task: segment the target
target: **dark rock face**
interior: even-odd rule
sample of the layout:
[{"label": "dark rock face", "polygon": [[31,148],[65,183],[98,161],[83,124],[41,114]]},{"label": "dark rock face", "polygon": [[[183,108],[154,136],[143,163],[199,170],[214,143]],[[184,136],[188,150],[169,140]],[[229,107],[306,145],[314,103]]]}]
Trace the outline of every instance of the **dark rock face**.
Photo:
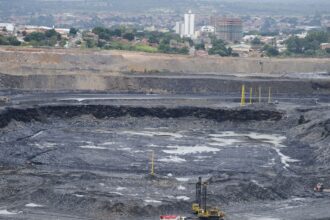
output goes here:
[{"label": "dark rock face", "polygon": [[20,109],[11,108],[6,110],[0,114],[0,127],[4,127],[12,120],[24,122],[29,122],[33,120],[38,121],[46,120],[47,117],[52,116],[63,118],[68,118],[83,115],[92,115],[97,118],[100,119],[108,117],[119,117],[123,116],[140,117],[147,116],[161,118],[170,118],[193,117],[204,119],[211,119],[219,122],[224,121],[249,121],[254,120],[258,121],[263,120],[280,120],[282,117],[282,113],[278,111],[272,110],[248,109],[216,109],[210,108],[188,107],[173,108],[159,107],[154,107],[150,108],[144,107],[114,106],[90,105],[86,105],[82,106],[51,106]]}]

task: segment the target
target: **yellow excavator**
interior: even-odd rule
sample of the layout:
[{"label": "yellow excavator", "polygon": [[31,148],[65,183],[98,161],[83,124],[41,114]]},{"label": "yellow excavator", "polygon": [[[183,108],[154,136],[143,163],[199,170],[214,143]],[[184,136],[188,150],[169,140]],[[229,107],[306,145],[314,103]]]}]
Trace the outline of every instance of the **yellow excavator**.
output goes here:
[{"label": "yellow excavator", "polygon": [[202,183],[202,179],[200,176],[199,179],[197,183],[196,184],[196,199],[195,203],[192,204],[192,209],[193,213],[197,215],[197,217],[201,220],[223,220],[225,216],[224,212],[217,208],[208,208],[207,205],[207,182]]}]

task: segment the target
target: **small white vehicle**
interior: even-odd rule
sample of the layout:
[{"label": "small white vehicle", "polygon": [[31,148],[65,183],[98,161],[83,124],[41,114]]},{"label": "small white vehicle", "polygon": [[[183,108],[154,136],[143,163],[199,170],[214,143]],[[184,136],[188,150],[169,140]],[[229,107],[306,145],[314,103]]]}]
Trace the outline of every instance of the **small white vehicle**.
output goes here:
[{"label": "small white vehicle", "polygon": [[10,98],[5,96],[0,96],[0,105],[2,105],[8,103],[10,100]]},{"label": "small white vehicle", "polygon": [[173,215],[162,215],[161,217],[160,215],[160,220],[186,220],[186,217]]}]

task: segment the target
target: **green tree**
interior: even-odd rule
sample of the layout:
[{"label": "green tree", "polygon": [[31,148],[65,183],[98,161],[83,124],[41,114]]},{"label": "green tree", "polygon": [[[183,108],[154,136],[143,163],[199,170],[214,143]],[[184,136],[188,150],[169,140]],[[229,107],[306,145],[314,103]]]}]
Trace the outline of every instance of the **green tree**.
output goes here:
[{"label": "green tree", "polygon": [[178,53],[183,54],[189,54],[189,48],[188,47],[184,47],[180,49],[179,49]]},{"label": "green tree", "polygon": [[56,40],[61,40],[61,35],[53,29],[49,30],[48,29],[45,33],[46,38],[51,38],[55,39],[56,37]]},{"label": "green tree", "polygon": [[170,43],[165,40],[162,40],[159,45],[158,48],[158,50],[164,53],[169,53],[171,52],[171,48],[169,44]]},{"label": "green tree", "polygon": [[262,48],[262,52],[263,51],[265,52],[267,56],[271,57],[273,56],[277,56],[279,55],[279,51],[274,47],[267,44]]},{"label": "green tree", "polygon": [[69,35],[74,36],[76,36],[79,30],[75,28],[71,27],[69,33]]},{"label": "green tree", "polygon": [[111,40],[112,37],[121,37],[122,33],[122,30],[120,28],[110,29],[102,27],[96,27],[91,31],[95,34],[98,35],[100,39],[107,40],[107,41]]},{"label": "green tree", "polygon": [[284,43],[286,43],[287,49],[290,52],[299,54],[303,53],[305,44],[305,39],[303,39],[296,37],[291,37]]},{"label": "green tree", "polygon": [[196,50],[205,50],[205,44],[203,43],[199,43],[201,44],[196,44],[195,47]]},{"label": "green tree", "polygon": [[53,29],[45,31],[45,33],[39,32],[33,32],[25,36],[24,39],[26,42],[30,42],[33,46],[54,46],[59,42],[57,41],[61,41],[61,35]]},{"label": "green tree", "polygon": [[10,36],[9,38],[8,36],[8,41],[10,45],[14,46],[18,46],[22,44],[21,43],[16,37],[12,36]]},{"label": "green tree", "polygon": [[21,42],[14,36],[4,36],[0,35],[0,45],[8,45],[17,46],[21,45]]},{"label": "green tree", "polygon": [[0,36],[0,45],[9,45],[9,42],[7,38],[1,35]]},{"label": "green tree", "polygon": [[275,48],[273,47],[269,47],[266,51],[267,56],[271,57],[274,56],[278,56],[279,55],[279,51]]},{"label": "green tree", "polygon": [[103,40],[99,40],[97,44],[98,47],[103,48],[105,45],[106,47],[107,41]]},{"label": "green tree", "polygon": [[92,48],[96,47],[97,43],[95,40],[91,39],[87,39],[86,42],[86,47],[88,48]]},{"label": "green tree", "polygon": [[151,34],[148,39],[148,42],[151,43],[158,44],[159,43],[159,39],[156,35],[152,34]]},{"label": "green tree", "polygon": [[102,27],[95,27],[92,31],[94,34],[98,35],[99,38],[105,40],[110,40],[111,38],[111,33],[110,29],[109,29]]},{"label": "green tree", "polygon": [[320,42],[314,39],[315,40],[310,41],[306,41],[305,43],[304,50],[313,50],[315,51],[320,49]]},{"label": "green tree", "polygon": [[324,31],[312,31],[314,32],[309,32],[307,36],[305,38],[291,37],[285,42],[287,46],[287,50],[291,53],[296,54],[303,54],[307,56],[323,56],[327,55],[323,52],[321,52],[320,47],[321,43],[325,43],[330,41],[330,34]]},{"label": "green tree", "polygon": [[308,49],[304,51],[304,54],[308,56],[312,56],[316,55],[316,51],[312,49]]},{"label": "green tree", "polygon": [[60,47],[63,47],[67,44],[67,40],[66,39],[62,39],[59,43]]},{"label": "green tree", "polygon": [[122,33],[121,29],[117,28],[111,31],[111,35],[117,37],[121,37]]},{"label": "green tree", "polygon": [[24,39],[24,40],[28,42],[32,41],[36,41],[39,42],[45,40],[46,38],[45,34],[41,32],[33,32],[31,33],[26,35]]},{"label": "green tree", "polygon": [[123,36],[123,38],[128,40],[129,41],[135,40],[134,39],[135,37],[133,33],[125,33]]},{"label": "green tree", "polygon": [[209,49],[208,53],[211,55],[212,55],[229,56],[229,52],[224,41],[219,39],[214,39],[212,42],[212,47],[213,48]]},{"label": "green tree", "polygon": [[261,45],[262,44],[261,40],[257,37],[255,37],[251,42],[252,45]]},{"label": "green tree", "polygon": [[306,40],[310,42],[316,41],[320,43],[325,43],[329,42],[330,35],[327,32],[323,31],[312,31],[311,33],[310,31],[306,37]]}]

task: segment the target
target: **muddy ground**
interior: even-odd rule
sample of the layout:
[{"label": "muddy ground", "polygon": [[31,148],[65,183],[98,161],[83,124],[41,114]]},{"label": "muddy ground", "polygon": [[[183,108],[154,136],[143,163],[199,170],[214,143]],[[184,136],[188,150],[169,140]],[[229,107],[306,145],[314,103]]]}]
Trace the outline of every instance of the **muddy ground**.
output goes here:
[{"label": "muddy ground", "polygon": [[[208,202],[211,206],[221,207],[227,214],[227,219],[330,219],[330,195],[312,192],[314,184],[321,181],[330,188],[330,137],[330,109],[328,97],[315,97],[308,99],[296,99],[281,101],[278,105],[258,104],[241,108],[233,96],[226,99],[221,97],[206,99],[202,97],[169,97],[136,95],[74,94],[26,94],[17,92],[11,95],[11,102],[0,110],[0,173],[0,219],[158,219],[160,214],[178,214],[190,216],[191,204],[194,200],[196,179],[200,176],[209,181]],[[150,159],[153,151],[155,156],[155,176],[150,176]]]}]

